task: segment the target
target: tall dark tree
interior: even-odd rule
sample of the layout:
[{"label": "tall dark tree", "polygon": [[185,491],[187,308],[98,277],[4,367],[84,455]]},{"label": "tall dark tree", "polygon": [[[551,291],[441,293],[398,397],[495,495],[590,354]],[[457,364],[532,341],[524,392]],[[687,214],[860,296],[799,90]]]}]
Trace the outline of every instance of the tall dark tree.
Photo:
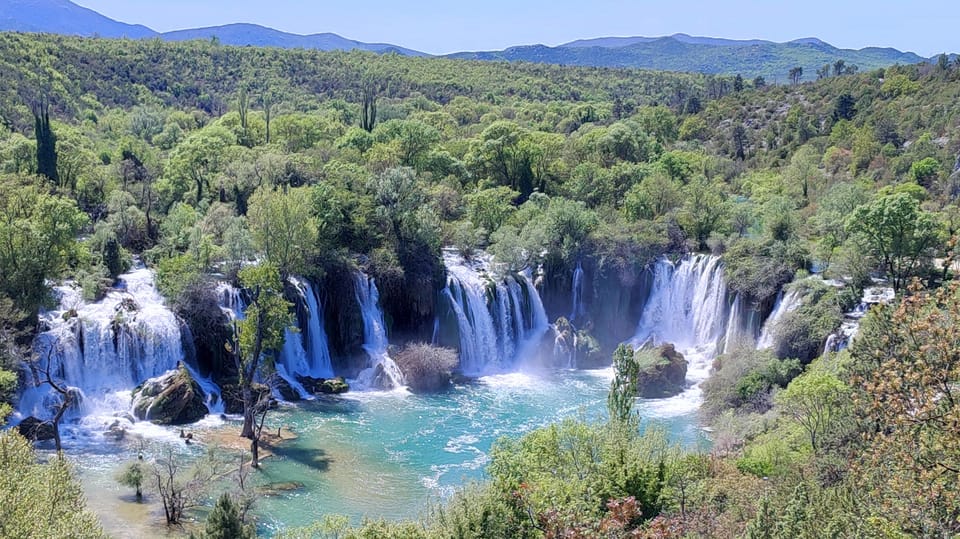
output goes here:
[{"label": "tall dark tree", "polygon": [[376,103],[377,97],[376,87],[371,81],[364,85],[361,106],[361,115],[360,124],[363,129],[368,132],[372,132],[375,126],[377,117],[377,107]]},{"label": "tall dark tree", "polygon": [[732,136],[734,148],[734,155],[737,160],[744,160],[746,151],[747,139],[746,131],[742,124],[734,127]]},{"label": "tall dark tree", "polygon": [[856,113],[856,102],[854,97],[848,93],[843,93],[837,97],[835,104],[833,115],[834,121],[845,120],[852,120]]},{"label": "tall dark tree", "polygon": [[846,68],[845,61],[839,58],[833,65],[833,72],[834,76],[840,76],[846,73]]},{"label": "tall dark tree", "polygon": [[799,66],[790,69],[788,73],[790,79],[792,84],[797,85],[802,78],[803,74],[803,68]]},{"label": "tall dark tree", "polygon": [[743,77],[739,74],[737,74],[734,79],[733,86],[734,92],[739,92],[743,91],[744,87],[744,81]]},{"label": "tall dark tree", "polygon": [[57,167],[56,137],[50,125],[49,110],[49,103],[44,99],[39,99],[32,107],[35,123],[37,170],[38,174],[45,176],[54,183],[59,183]]}]

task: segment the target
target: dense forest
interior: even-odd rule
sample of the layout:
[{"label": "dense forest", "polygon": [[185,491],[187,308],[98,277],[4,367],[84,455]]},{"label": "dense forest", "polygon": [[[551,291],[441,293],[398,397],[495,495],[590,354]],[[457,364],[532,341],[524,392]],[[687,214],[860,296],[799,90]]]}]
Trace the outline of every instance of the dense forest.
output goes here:
[{"label": "dense forest", "polygon": [[[282,346],[283,330],[296,319],[288,278],[298,275],[335,286],[360,268],[376,280],[393,345],[430,341],[437,294],[446,282],[443,249],[452,247],[466,259],[490,253],[507,273],[542,267],[538,285],[547,307],[569,288],[578,263],[592,276],[594,303],[603,305],[579,339],[585,365],[615,364],[607,423],[570,420],[496,443],[484,482],[466,486],[417,522],[370,521],[355,529],[333,516],[289,537],[943,537],[960,533],[960,406],[957,402],[960,306],[952,256],[960,212],[960,59],[852,73],[840,69],[813,83],[778,85],[735,77],[314,51],[226,47],[214,42],[175,43],[0,34],[0,421],[11,415],[24,384],[23,363],[43,366],[30,345],[39,330],[38,314],[53,306],[51,284],[72,279],[89,302],[103,297],[121,275],[140,262],[156,271],[159,292],[192,330],[203,369],[236,386],[245,416],[244,436],[258,438],[256,374]],[[786,316],[771,349],[727,346],[704,385],[702,420],[712,431],[713,450],[705,455],[676,448],[655,428],[639,428],[633,402],[646,353],[617,345],[631,336],[636,322],[625,319],[639,275],[664,257],[674,260],[698,252],[721,257],[728,287],[758,312],[769,313],[787,289],[805,301]],[[55,537],[71,523],[98,534],[74,484],[59,502],[48,487],[71,473],[62,460],[40,465],[13,431],[0,435],[0,536],[18,536],[27,521]],[[870,309],[849,349],[824,354],[824,343],[877,277],[897,291],[896,302]],[[224,322],[209,283],[230,280],[248,291],[248,310],[233,332]],[[245,514],[229,496],[218,500],[204,531],[211,537],[239,537]],[[361,339],[345,327],[329,336],[337,369],[350,373]],[[63,514],[41,519],[20,499],[40,495]],[[330,318],[348,319],[334,298],[325,307]]]}]

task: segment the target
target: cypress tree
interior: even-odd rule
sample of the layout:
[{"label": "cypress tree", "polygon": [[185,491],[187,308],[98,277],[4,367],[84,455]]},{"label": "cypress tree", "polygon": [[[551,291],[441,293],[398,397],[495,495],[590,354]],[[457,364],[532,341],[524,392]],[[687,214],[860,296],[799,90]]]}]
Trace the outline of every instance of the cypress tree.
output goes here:
[{"label": "cypress tree", "polygon": [[36,153],[38,174],[45,176],[54,183],[59,183],[57,168],[56,137],[50,125],[49,112],[49,106],[44,100],[33,106],[33,112],[35,119]]}]

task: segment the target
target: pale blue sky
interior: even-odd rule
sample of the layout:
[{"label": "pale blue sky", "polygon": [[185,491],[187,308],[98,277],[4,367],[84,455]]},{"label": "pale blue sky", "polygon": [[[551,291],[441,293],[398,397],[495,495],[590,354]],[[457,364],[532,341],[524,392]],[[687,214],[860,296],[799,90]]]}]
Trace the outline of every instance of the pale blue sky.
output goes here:
[{"label": "pale blue sky", "polygon": [[678,33],[730,38],[756,38],[783,41],[804,37],[817,37],[842,48],[860,48],[866,46],[890,46],[928,56],[947,50],[960,53],[960,9],[954,1],[814,0],[784,2],[773,0],[661,1],[639,0],[489,0],[482,2],[458,2],[454,0],[339,0],[335,2],[298,0],[74,0],[78,3],[124,22],[144,24],[159,31],[242,22],[250,22],[300,34],[330,32],[361,41],[387,42],[431,53],[500,49],[510,45],[539,43],[555,45],[576,39],[603,36],[657,36]]}]

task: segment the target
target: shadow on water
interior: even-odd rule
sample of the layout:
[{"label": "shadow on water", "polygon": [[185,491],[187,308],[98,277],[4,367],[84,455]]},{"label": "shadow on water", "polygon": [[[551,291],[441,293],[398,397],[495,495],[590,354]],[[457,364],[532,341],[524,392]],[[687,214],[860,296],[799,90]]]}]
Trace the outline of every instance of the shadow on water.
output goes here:
[{"label": "shadow on water", "polygon": [[331,456],[327,455],[326,451],[322,449],[309,448],[293,446],[283,446],[273,449],[278,457],[292,460],[319,472],[323,472],[327,471],[334,460]]},{"label": "shadow on water", "polygon": [[296,407],[302,410],[317,413],[332,415],[355,415],[363,412],[363,406],[361,401],[353,399],[335,396],[317,396],[314,400],[304,401],[297,403]]}]

